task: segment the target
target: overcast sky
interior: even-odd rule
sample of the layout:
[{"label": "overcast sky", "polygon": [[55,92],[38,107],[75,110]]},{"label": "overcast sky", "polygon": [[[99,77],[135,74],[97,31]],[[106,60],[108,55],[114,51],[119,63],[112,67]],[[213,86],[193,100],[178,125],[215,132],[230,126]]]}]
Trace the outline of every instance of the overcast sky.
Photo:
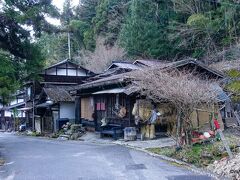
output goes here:
[{"label": "overcast sky", "polygon": [[[62,10],[63,6],[63,4],[65,0],[52,0],[52,4],[56,6],[59,10]],[[60,20],[54,19],[47,17],[46,16],[47,21],[55,25],[60,25]],[[79,1],[80,0],[71,0],[71,5],[74,6],[78,5]]]},{"label": "overcast sky", "polygon": [[[61,10],[62,10],[63,4],[65,0],[52,0],[52,4],[56,6]],[[79,2],[79,0],[71,0],[71,2],[72,6],[76,6]]]}]

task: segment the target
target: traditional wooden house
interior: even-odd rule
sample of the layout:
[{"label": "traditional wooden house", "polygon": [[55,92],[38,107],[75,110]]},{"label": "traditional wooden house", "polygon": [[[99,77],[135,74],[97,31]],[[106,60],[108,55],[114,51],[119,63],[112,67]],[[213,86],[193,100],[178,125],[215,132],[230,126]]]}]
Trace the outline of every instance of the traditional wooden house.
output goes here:
[{"label": "traditional wooden house", "polygon": [[58,127],[57,122],[58,120],[73,121],[75,120],[74,107],[74,101],[68,93],[67,88],[69,87],[78,85],[84,83],[87,78],[91,77],[94,73],[72,62],[68,58],[43,70],[43,72],[39,74],[39,80],[25,83],[24,87],[25,91],[25,96],[24,107],[20,109],[26,113],[27,124],[28,128],[43,132],[51,132],[56,131]]},{"label": "traditional wooden house", "polygon": [[74,99],[68,92],[68,87],[52,85],[53,86],[49,85],[48,87],[43,87],[42,91],[39,96],[38,100],[36,100],[35,111],[35,128],[37,132],[55,132],[59,130],[62,126],[64,123],[69,122],[75,123],[75,106]]},{"label": "traditional wooden house", "polygon": [[10,103],[9,104],[4,106],[2,105],[0,105],[1,113],[0,123],[1,125],[1,129],[8,130],[13,130],[14,128],[14,119],[18,118],[18,124],[20,124],[26,120],[25,113],[19,109],[24,108],[25,105],[24,100],[24,91],[17,91],[16,93],[12,95],[12,99]]},{"label": "traditional wooden house", "polygon": [[[98,131],[103,123],[110,123],[117,124],[123,127],[135,126],[135,120],[132,114],[133,109],[137,99],[145,98],[139,95],[137,91],[127,88],[131,85],[132,81],[128,73],[118,73],[120,68],[125,69],[129,67],[129,64],[114,64],[109,67],[107,71],[90,79],[91,81],[81,85],[77,86],[70,92],[76,96],[76,113],[77,117],[81,123]],[[133,63],[134,66],[130,65],[132,67],[131,70],[135,70],[139,69],[144,70],[144,67],[157,67],[161,70],[171,70],[175,69],[191,71],[199,75],[203,78],[219,79],[224,78],[223,74],[215,70],[209,68],[203,64],[195,60],[191,59],[175,62],[163,62],[155,60],[138,60]],[[167,131],[166,125],[160,126],[157,128],[160,131]],[[177,118],[169,111],[171,118]]]},{"label": "traditional wooden house", "polygon": [[[124,126],[129,126],[133,125],[133,121],[132,117],[131,112],[134,102],[134,98],[124,93],[125,89],[124,88],[128,83],[123,74],[114,75],[90,82],[86,83],[81,86],[75,87],[77,88],[76,95],[78,96],[76,100],[79,101],[75,104],[79,105],[76,108],[79,119],[80,117],[80,122],[94,128],[95,130],[99,130],[102,123],[101,122],[105,117],[106,120],[116,124],[120,124]],[[118,111],[120,107],[124,107],[126,109],[126,113],[121,117],[118,118]]]}]

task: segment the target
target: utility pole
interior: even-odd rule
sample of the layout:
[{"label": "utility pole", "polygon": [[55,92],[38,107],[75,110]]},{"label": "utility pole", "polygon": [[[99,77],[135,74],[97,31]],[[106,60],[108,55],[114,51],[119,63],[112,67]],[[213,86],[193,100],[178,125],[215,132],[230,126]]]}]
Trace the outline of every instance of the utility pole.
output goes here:
[{"label": "utility pole", "polygon": [[32,101],[32,107],[33,105],[32,110],[33,108],[32,113],[32,130],[35,131],[35,81],[34,79],[33,84],[32,89],[33,87],[32,92],[33,94],[30,95],[30,99],[32,95],[33,100]]},{"label": "utility pole", "polygon": [[71,43],[70,36],[70,32],[68,30],[68,50],[69,60],[71,60]]}]

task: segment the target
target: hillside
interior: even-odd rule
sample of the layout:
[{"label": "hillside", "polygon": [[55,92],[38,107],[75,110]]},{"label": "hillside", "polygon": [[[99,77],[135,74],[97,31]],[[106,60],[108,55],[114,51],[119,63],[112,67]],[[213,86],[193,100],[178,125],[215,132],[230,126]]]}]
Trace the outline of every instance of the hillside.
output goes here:
[{"label": "hillside", "polygon": [[[47,56],[48,63],[56,62],[68,57],[67,35],[66,31],[71,31],[71,44],[72,58],[82,64],[88,65],[91,58],[95,63],[99,59],[94,58],[100,47],[102,53],[107,51],[106,56],[111,56],[107,61],[115,59],[123,59],[147,58],[174,61],[187,57],[192,57],[203,61],[208,64],[224,60],[238,59],[240,55],[238,45],[240,25],[240,5],[238,1],[232,0],[222,0],[220,1],[212,0],[143,0],[139,1],[135,0],[81,0],[81,3],[76,7],[72,9],[70,0],[66,0],[61,17],[61,27],[66,32],[49,35],[46,34],[40,38],[39,42],[43,47],[43,51]],[[114,49],[114,56],[110,55],[112,46]]]}]

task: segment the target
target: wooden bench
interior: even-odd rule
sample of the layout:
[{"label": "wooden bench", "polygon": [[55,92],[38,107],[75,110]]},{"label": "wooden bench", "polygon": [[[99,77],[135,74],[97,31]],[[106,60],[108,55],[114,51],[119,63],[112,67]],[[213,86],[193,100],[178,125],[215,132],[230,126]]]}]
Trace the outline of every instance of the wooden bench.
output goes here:
[{"label": "wooden bench", "polygon": [[101,127],[100,134],[101,139],[104,135],[110,135],[115,139],[113,140],[117,140],[119,137],[123,136],[123,127],[121,125],[113,124],[108,124],[108,125]]}]

